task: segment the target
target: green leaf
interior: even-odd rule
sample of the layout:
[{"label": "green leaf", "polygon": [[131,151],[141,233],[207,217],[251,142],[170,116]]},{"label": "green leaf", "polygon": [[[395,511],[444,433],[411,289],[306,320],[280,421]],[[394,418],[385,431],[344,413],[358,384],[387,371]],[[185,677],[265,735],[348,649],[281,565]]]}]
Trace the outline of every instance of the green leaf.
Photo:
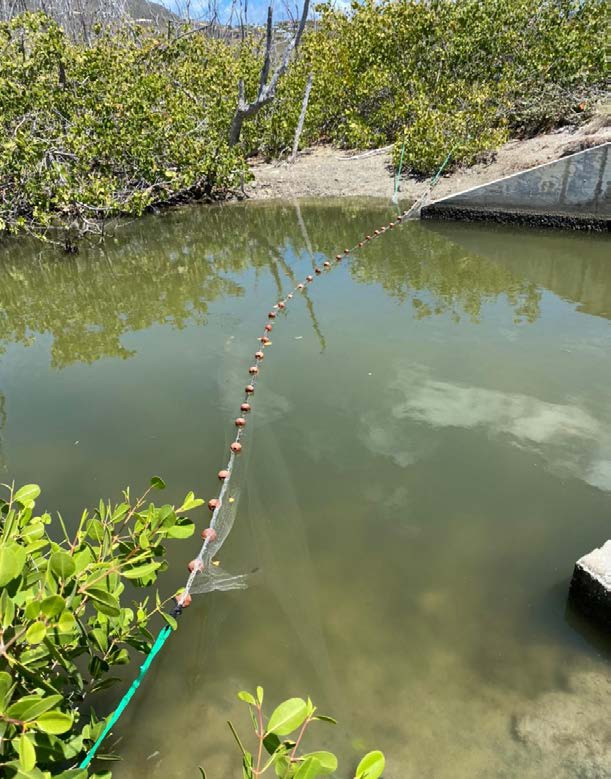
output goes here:
[{"label": "green leaf", "polygon": [[14,493],[13,500],[21,503],[24,507],[28,507],[32,506],[41,493],[41,490],[39,486],[35,484],[29,484],[23,486]]},{"label": "green leaf", "polygon": [[319,774],[332,774],[337,770],[338,764],[337,758],[333,753],[326,751],[316,751],[303,756],[304,758],[313,757],[319,762]]},{"label": "green leaf", "polygon": [[46,636],[47,631],[45,623],[41,621],[36,621],[30,625],[25,634],[26,641],[33,645],[40,644]]},{"label": "green leaf", "polygon": [[146,577],[157,570],[160,567],[161,563],[157,562],[150,562],[127,570],[123,569],[122,568],[121,573],[123,577],[132,580]]},{"label": "green leaf", "polygon": [[175,618],[171,615],[164,612],[161,612],[161,614],[166,623],[173,629],[171,630],[176,630],[177,628],[177,622]]},{"label": "green leaf", "polygon": [[310,698],[311,697],[308,697],[307,702],[307,717],[311,719],[316,710],[316,708],[313,704]]},{"label": "green leaf", "polygon": [[90,548],[86,547],[86,548],[74,554],[73,559],[75,563],[76,569],[76,573],[81,573],[89,564],[93,562],[93,556]]},{"label": "green leaf", "polygon": [[207,779],[207,776],[205,770],[200,766],[198,766],[198,769],[200,773],[201,779]]},{"label": "green leaf", "polygon": [[40,605],[40,610],[48,617],[52,618],[61,614],[65,607],[65,599],[58,595],[51,595],[43,600]]},{"label": "green leaf", "polygon": [[166,484],[162,478],[158,476],[153,476],[150,481],[151,486],[156,489],[162,490],[166,488]]},{"label": "green leaf", "polygon": [[122,503],[114,507],[111,519],[113,524],[117,524],[123,520],[124,520],[130,509],[130,505],[126,503]]},{"label": "green leaf", "polygon": [[278,736],[274,733],[268,733],[263,740],[263,744],[267,752],[271,755],[281,746],[281,742]]},{"label": "green leaf", "polygon": [[52,572],[58,579],[65,580],[74,574],[76,567],[74,560],[69,554],[63,551],[56,551],[50,556],[49,563]]},{"label": "green leaf", "polygon": [[180,507],[176,509],[176,513],[188,511],[203,505],[204,501],[201,499],[196,499],[193,492],[191,491],[186,496],[183,503]]},{"label": "green leaf", "polygon": [[385,768],[385,758],[382,752],[378,751],[373,751],[365,755],[359,763],[356,772],[355,779],[379,779]]},{"label": "green leaf", "polygon": [[[0,598],[0,621],[4,629],[9,628],[13,623],[15,616],[15,603],[14,599],[10,597],[7,589],[3,589]],[[37,613],[34,616],[36,619]]]},{"label": "green leaf", "polygon": [[64,611],[61,615],[57,624],[57,627],[60,633],[69,633],[73,631],[76,627],[77,623],[75,618],[70,611]]},{"label": "green leaf", "polygon": [[27,722],[35,719],[51,709],[64,699],[61,695],[51,695],[44,698],[38,695],[31,695],[23,697],[11,705],[7,711],[7,715],[11,718]]},{"label": "green leaf", "polygon": [[[153,523],[153,527],[167,529],[174,525],[177,519],[174,509],[171,505],[166,504],[153,511],[156,520]],[[155,509],[151,506],[151,510]]]},{"label": "green leaf", "polygon": [[143,549],[150,549],[150,540],[148,532],[142,532],[138,537],[138,542],[139,546]]},{"label": "green leaf", "polygon": [[118,682],[122,681],[120,677],[105,677],[104,679],[98,682],[93,683],[89,689],[90,694],[106,689],[112,686]]},{"label": "green leaf", "polygon": [[245,751],[243,758],[243,779],[254,779],[253,764],[253,758],[251,753]]},{"label": "green leaf", "polygon": [[259,705],[262,705],[264,697],[264,690],[261,686],[257,686],[256,690],[257,698]]},{"label": "green leaf", "polygon": [[99,588],[93,588],[93,587],[86,590],[87,595],[91,598],[96,609],[107,616],[120,616],[120,608],[118,599],[107,591]]},{"label": "green leaf", "polygon": [[174,525],[166,530],[166,534],[168,538],[186,539],[192,536],[195,530],[195,524],[186,518],[179,518]]},{"label": "green leaf", "polygon": [[55,710],[47,712],[36,718],[36,725],[45,733],[58,735],[67,732],[72,727],[73,721],[72,716],[58,710]]},{"label": "green leaf", "polygon": [[35,620],[39,616],[41,609],[41,601],[36,600],[32,600],[25,606],[24,613],[27,620]]},{"label": "green leaf", "polygon": [[104,526],[99,520],[95,519],[91,519],[87,524],[86,529],[87,535],[95,541],[99,542],[103,540],[104,536]]},{"label": "green leaf", "polygon": [[312,720],[315,720],[327,722],[333,724],[337,724],[337,719],[336,721],[333,717],[326,715],[315,715]]},{"label": "green leaf", "polygon": [[300,764],[298,769],[294,775],[294,779],[317,779],[320,773],[320,763],[315,757],[309,756]]},{"label": "green leaf", "polygon": [[0,546],[0,587],[4,587],[12,580],[21,573],[25,564],[26,555],[24,549],[17,544],[8,544],[10,545]]},{"label": "green leaf", "polygon": [[275,757],[273,764],[276,776],[282,779],[286,779],[286,777],[291,777],[293,768],[292,767],[288,757],[285,755],[281,754]]},{"label": "green leaf", "polygon": [[291,698],[280,704],[273,712],[267,724],[266,733],[273,732],[280,736],[287,735],[302,725],[307,715],[307,704],[302,698]]},{"label": "green leaf", "polygon": [[19,739],[18,746],[19,761],[22,767],[26,771],[30,771],[36,766],[36,751],[34,746],[28,736],[23,732]]},{"label": "green leaf", "polygon": [[4,713],[9,702],[13,687],[12,677],[6,671],[0,671],[0,714]]},{"label": "green leaf", "polygon": [[108,649],[108,627],[106,624],[103,628],[94,628],[89,635],[92,641],[94,641],[99,650],[105,654]]},{"label": "green leaf", "polygon": [[240,691],[237,695],[238,699],[239,699],[249,704],[249,705],[256,706],[256,701],[253,695],[248,692],[244,691]]}]

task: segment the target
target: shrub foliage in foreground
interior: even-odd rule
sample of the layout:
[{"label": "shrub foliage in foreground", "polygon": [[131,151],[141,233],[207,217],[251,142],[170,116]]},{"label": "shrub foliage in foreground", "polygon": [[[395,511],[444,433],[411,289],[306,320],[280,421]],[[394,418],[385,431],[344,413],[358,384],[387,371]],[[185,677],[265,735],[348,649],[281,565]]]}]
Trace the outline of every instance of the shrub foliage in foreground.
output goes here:
[{"label": "shrub foliage in foreground", "polygon": [[[254,695],[246,691],[239,692],[237,697],[248,705],[257,748],[252,752],[248,751],[232,723],[228,722],[242,756],[242,771],[244,779],[256,779],[267,772],[283,779],[315,779],[336,773],[338,766],[337,757],[329,751],[321,750],[303,753],[301,749],[304,736],[313,722],[337,723],[332,717],[318,714],[317,708],[310,699],[292,698],[285,700],[274,709],[268,718],[263,711],[264,689],[258,686]],[[380,779],[385,768],[385,758],[382,752],[376,750],[367,753],[359,762],[353,775],[354,779]],[[207,779],[205,771],[200,767],[201,779]]]},{"label": "shrub foliage in foreground", "polygon": [[195,525],[182,514],[204,503],[190,493],[179,508],[168,505],[158,507],[145,501],[149,490],[166,486],[156,476],[144,496],[132,501],[128,490],[119,506],[101,502],[95,513],[84,512],[74,532],[70,532],[60,516],[55,524],[48,513],[37,514],[35,504],[41,490],[34,484],[10,490],[0,506],[0,774],[8,779],[43,779],[50,776],[72,779],[87,777],[87,770],[72,769],[105,726],[91,711],[90,696],[114,684],[113,668],[130,662],[129,649],[146,654],[152,644],[151,621],[158,614],[175,626],[158,595],[133,603],[125,585],[143,587],[152,585],[166,566],[163,545],[168,539],[190,537]]}]

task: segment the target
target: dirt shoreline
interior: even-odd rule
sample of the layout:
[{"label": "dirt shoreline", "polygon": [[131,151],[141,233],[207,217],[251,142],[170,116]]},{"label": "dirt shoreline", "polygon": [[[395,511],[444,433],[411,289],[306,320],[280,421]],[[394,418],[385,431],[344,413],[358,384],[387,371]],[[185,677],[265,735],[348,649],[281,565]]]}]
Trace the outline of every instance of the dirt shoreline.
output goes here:
[{"label": "dirt shoreline", "polygon": [[[256,200],[280,199],[291,200],[296,198],[362,196],[391,199],[394,189],[394,179],[389,148],[365,152],[348,152],[329,147],[317,147],[301,152],[293,165],[283,161],[266,162],[254,159],[250,167],[256,179],[245,187],[246,197]],[[435,199],[459,192],[596,145],[611,141],[611,128],[608,116],[601,115],[580,129],[566,128],[525,140],[512,140],[497,150],[488,162],[479,163],[470,168],[461,168],[441,177],[435,189]],[[403,177],[398,194],[402,201],[413,201],[422,195],[429,183],[412,177]]]}]

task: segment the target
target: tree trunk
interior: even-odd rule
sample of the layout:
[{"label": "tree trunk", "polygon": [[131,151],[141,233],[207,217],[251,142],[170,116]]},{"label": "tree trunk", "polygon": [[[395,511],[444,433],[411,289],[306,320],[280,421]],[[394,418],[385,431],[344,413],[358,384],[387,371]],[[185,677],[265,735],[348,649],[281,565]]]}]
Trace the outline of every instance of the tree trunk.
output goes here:
[{"label": "tree trunk", "polygon": [[294,163],[296,159],[298,150],[299,142],[302,133],[306,115],[308,103],[313,81],[313,74],[311,71],[308,76],[303,99],[300,115],[295,133],[292,153],[289,159],[289,163]]},{"label": "tree trunk", "polygon": [[293,53],[298,48],[305,26],[309,10],[310,0],[304,0],[303,10],[296,33],[287,46],[281,59],[268,82],[269,71],[271,64],[272,32],[272,9],[271,4],[268,8],[266,36],[266,48],[260,78],[258,93],[254,101],[248,103],[245,98],[243,79],[238,82],[238,103],[231,124],[229,134],[229,146],[234,146],[239,142],[242,126],[245,119],[255,115],[264,106],[274,100],[279,79],[285,73]]}]

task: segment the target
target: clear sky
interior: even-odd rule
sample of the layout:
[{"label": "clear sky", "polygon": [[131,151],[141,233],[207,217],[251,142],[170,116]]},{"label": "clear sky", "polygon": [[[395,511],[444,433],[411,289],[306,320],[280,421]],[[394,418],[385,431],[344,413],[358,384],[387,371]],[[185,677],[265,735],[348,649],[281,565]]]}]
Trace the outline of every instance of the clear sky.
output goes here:
[{"label": "clear sky", "polygon": [[[275,20],[280,20],[292,17],[297,19],[301,12],[301,3],[294,0],[272,0]],[[216,0],[222,23],[229,22],[233,10],[233,23],[238,22],[240,10],[240,0]],[[269,0],[248,0],[248,22],[253,23],[262,23],[266,17]],[[193,19],[209,18],[209,11],[215,0],[190,0],[190,14]],[[189,0],[156,0],[163,5],[182,16],[186,16]],[[346,0],[337,0],[336,4],[340,6],[348,5]],[[316,3],[311,0],[311,7]],[[242,0],[242,9],[245,1]]]}]

